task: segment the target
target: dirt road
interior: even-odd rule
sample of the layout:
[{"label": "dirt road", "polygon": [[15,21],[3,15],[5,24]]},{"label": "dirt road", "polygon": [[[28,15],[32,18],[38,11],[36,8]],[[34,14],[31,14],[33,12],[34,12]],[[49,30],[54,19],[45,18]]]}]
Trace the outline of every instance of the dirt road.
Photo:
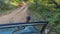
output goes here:
[{"label": "dirt road", "polygon": [[25,6],[23,6],[12,11],[10,14],[6,15],[0,17],[0,24],[14,23],[23,22],[26,22],[26,17],[28,14],[28,10],[27,12],[28,8],[28,7],[24,5]]}]

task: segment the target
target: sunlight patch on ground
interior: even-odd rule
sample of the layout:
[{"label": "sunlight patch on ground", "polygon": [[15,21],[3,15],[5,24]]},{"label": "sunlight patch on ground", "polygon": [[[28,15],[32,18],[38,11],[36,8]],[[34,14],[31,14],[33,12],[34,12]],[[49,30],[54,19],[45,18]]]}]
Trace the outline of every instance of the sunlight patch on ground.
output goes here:
[{"label": "sunlight patch on ground", "polygon": [[17,2],[12,3],[14,2],[9,3],[15,6],[19,5],[18,4]]},{"label": "sunlight patch on ground", "polygon": [[29,0],[29,2],[34,3],[34,0]]}]

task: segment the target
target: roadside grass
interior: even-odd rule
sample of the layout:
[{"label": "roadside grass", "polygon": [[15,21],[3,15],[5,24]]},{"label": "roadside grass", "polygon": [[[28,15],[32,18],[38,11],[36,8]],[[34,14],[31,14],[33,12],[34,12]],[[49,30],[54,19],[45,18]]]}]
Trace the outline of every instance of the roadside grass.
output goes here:
[{"label": "roadside grass", "polygon": [[4,10],[0,10],[0,16],[5,15],[11,12],[12,11]]}]

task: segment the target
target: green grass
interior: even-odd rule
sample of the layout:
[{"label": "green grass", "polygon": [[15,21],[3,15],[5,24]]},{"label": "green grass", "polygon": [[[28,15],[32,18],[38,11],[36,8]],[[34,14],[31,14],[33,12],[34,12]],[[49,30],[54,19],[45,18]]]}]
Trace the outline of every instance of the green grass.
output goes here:
[{"label": "green grass", "polygon": [[[0,16],[8,14],[12,12],[11,10],[0,10]],[[12,10],[13,10],[13,9],[12,8]]]}]

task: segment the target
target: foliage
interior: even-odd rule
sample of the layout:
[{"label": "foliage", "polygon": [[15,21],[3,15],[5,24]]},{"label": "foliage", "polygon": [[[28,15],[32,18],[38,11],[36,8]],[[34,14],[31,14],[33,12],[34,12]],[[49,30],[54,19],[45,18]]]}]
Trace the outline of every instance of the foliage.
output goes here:
[{"label": "foliage", "polygon": [[60,1],[60,0],[56,1],[57,0],[39,0],[37,1],[35,0],[33,4],[32,2],[32,5],[28,8],[33,11],[38,12],[38,13],[40,16],[38,17],[42,16],[44,18],[41,18],[50,22],[48,23],[53,25],[54,23],[54,26],[52,28],[52,32],[54,30],[57,34],[60,33],[60,28],[59,30],[60,26],[60,3],[59,5],[60,2],[57,1]]},{"label": "foliage", "polygon": [[8,12],[8,13],[12,11],[8,11],[13,9],[14,9],[18,7],[18,4],[22,2],[22,0],[0,0],[0,15],[4,13],[6,14]]}]

